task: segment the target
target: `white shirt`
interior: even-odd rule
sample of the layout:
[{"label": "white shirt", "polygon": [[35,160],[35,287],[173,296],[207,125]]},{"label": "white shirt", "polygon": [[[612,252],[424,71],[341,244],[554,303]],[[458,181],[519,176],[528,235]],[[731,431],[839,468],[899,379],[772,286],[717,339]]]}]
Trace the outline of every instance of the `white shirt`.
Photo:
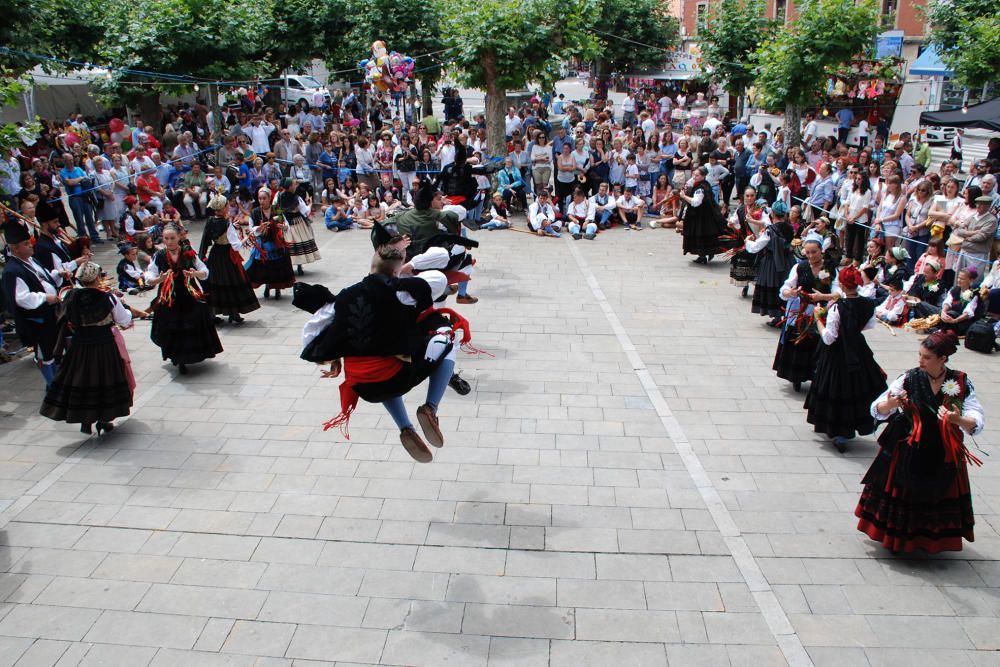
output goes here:
[{"label": "white shirt", "polygon": [[635,100],[633,96],[627,96],[622,103],[622,108],[623,112],[634,112],[636,107]]},{"label": "white shirt", "polygon": [[811,144],[812,140],[817,138],[818,126],[815,120],[808,122],[802,134],[802,141],[807,144]]},{"label": "white shirt", "polygon": [[898,321],[901,316],[906,304],[906,294],[903,292],[896,296],[889,295],[875,310],[875,315],[886,322],[894,323]]},{"label": "white shirt", "polygon": [[[821,337],[824,344],[831,345],[836,341],[839,336],[839,304],[836,302],[829,306],[826,322],[826,327]],[[876,325],[876,320],[874,314],[863,327],[862,330],[868,330],[872,328]]]},{"label": "white shirt", "polygon": [[[974,429],[966,432],[973,436],[977,435],[983,430],[985,423],[984,411],[970,382],[969,391],[962,404],[962,416],[972,419],[975,423]],[[887,420],[898,408],[894,409],[887,413],[878,412],[877,406],[888,399],[890,395],[900,395],[904,389],[905,373],[895,379],[889,386],[871,405],[870,412],[873,418],[882,421]]]},{"label": "white shirt", "polygon": [[516,114],[512,117],[506,115],[504,120],[505,130],[505,134],[510,137],[515,129],[520,129],[522,122],[520,118]]},{"label": "white shirt", "polygon": [[597,208],[602,206],[606,210],[614,210],[616,206],[616,201],[613,195],[609,194],[606,195],[607,203],[601,204],[598,200],[598,195],[596,194],[589,198],[590,207],[590,211],[588,214],[588,219],[592,220],[596,214]]},{"label": "white shirt", "polygon": [[44,292],[33,292],[21,278],[16,278],[15,289],[15,300],[18,306],[27,310],[33,310],[43,305],[46,301],[46,295],[57,295],[57,285],[60,279],[55,272],[48,272],[32,257],[26,261],[11,256],[9,261],[20,261],[38,277]]},{"label": "white shirt", "polygon": [[644,136],[649,137],[656,129],[656,123],[652,118],[648,118],[642,122],[641,125],[644,135]]},{"label": "white shirt", "polygon": [[265,154],[271,150],[268,142],[268,138],[275,128],[272,124],[266,122],[262,122],[256,126],[252,124],[243,127],[243,132],[251,139],[251,147],[253,151],[259,154]]},{"label": "white shirt", "polygon": [[[151,259],[148,267],[145,273],[145,277],[147,281],[154,280],[160,276],[160,271],[155,261]],[[209,273],[208,267],[203,263],[201,259],[196,256],[193,259],[195,270],[207,274]]]},{"label": "white shirt", "polygon": [[540,202],[536,201],[529,206],[529,223],[533,230],[538,230],[545,226],[545,222],[551,223],[554,226],[561,226],[555,219],[555,213],[551,204],[547,203],[543,205]]}]

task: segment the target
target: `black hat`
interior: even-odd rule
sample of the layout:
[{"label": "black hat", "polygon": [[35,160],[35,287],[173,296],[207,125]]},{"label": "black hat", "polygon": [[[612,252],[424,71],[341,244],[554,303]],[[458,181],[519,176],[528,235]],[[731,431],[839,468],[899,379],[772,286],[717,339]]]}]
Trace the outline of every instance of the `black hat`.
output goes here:
[{"label": "black hat", "polygon": [[893,287],[902,291],[904,282],[904,278],[901,271],[896,271],[883,281],[883,284],[888,287],[889,286]]},{"label": "black hat", "polygon": [[293,287],[293,299],[292,304],[296,307],[313,314],[325,305],[334,301],[335,297],[324,285],[313,285],[301,282],[296,282]]},{"label": "black hat", "polygon": [[118,244],[118,250],[119,254],[124,255],[131,250],[137,247],[136,245],[130,242],[126,241]]},{"label": "black hat", "polygon": [[414,207],[418,210],[426,210],[430,209],[434,197],[437,191],[436,187],[430,181],[426,181],[421,183],[414,198]]},{"label": "black hat", "polygon": [[382,224],[376,221],[373,225],[371,233],[371,238],[374,250],[382,246],[391,243],[393,237],[385,228]]},{"label": "black hat", "polygon": [[6,240],[9,245],[20,243],[31,239],[32,234],[27,226],[15,220],[10,220],[3,228]]}]

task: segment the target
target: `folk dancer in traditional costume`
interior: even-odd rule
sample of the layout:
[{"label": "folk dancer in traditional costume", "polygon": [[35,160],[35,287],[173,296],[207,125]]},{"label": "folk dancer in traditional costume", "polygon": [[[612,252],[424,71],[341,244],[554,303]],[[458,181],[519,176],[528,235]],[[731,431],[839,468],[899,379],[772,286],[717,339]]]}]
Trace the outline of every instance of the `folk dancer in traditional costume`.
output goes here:
[{"label": "folk dancer in traditional costume", "polygon": [[164,248],[155,253],[145,274],[147,285],[159,286],[154,305],[155,310],[151,330],[151,340],[161,349],[162,357],[178,367],[181,374],[187,374],[187,365],[212,358],[223,351],[216,329],[212,313],[198,284],[209,276],[209,270],[193,250],[186,250],[182,247],[178,227],[172,223],[164,227],[163,238]]},{"label": "folk dancer in traditional costume", "polygon": [[118,282],[118,289],[123,292],[134,293],[150,289],[145,282],[145,273],[138,262],[138,249],[135,244],[126,241],[119,244],[118,249],[122,259],[117,263],[116,271]]},{"label": "folk dancer in traditional costume", "polygon": [[[425,180],[420,186],[414,199],[414,208],[394,215],[391,220],[398,234],[408,237],[410,241],[409,246],[405,248],[407,262],[411,261],[417,256],[436,246],[443,247],[442,243],[452,249],[458,250],[467,273],[471,275],[472,259],[465,252],[466,248],[478,246],[477,242],[461,243],[457,242],[464,237],[460,217],[454,210],[445,210],[443,194],[429,181]],[[451,275],[450,280],[457,281],[458,291],[456,301],[460,304],[473,304],[478,302],[478,298],[468,294],[468,278],[462,280],[461,276]]]},{"label": "folk dancer in traditional costume", "polygon": [[920,549],[933,553],[962,550],[962,538],[974,542],[974,519],[967,463],[982,464],[964,445],[964,435],[978,435],[984,428],[985,416],[971,381],[964,372],[947,368],[948,359],[958,350],[958,337],[953,331],[939,331],[923,339],[919,353],[919,365],[899,376],[871,405],[871,414],[876,420],[889,422],[879,438],[880,452],[863,479],[864,487],[855,515],[859,518],[858,529],[893,552],[907,553]]},{"label": "folk dancer in traditional costume", "polygon": [[2,277],[2,282],[7,308],[13,314],[16,329],[23,344],[34,348],[34,358],[48,387],[58,371],[58,363],[54,355],[58,334],[56,307],[59,301],[58,292],[62,276],[46,271],[33,257],[34,250],[32,238],[27,227],[13,219],[4,228],[8,254]]},{"label": "folk dancer in traditional costume", "polygon": [[840,453],[846,451],[845,442],[857,435],[868,435],[876,429],[870,413],[871,402],[886,388],[885,374],[875,360],[863,333],[876,325],[874,301],[858,295],[858,288],[862,281],[860,271],[851,265],[841,269],[838,275],[838,283],[844,297],[833,302],[825,311],[817,307],[815,319],[820,339],[814,376],[804,406],[807,411],[807,420],[818,433],[826,433]]},{"label": "folk dancer in traditional costume", "polygon": [[425,403],[417,409],[417,417],[427,441],[435,447],[443,446],[444,440],[436,414],[455,365],[455,332],[463,331],[462,344],[470,340],[468,323],[455,312],[444,313],[434,310],[431,305],[446,294],[447,280],[441,272],[427,271],[414,278],[398,277],[404,261],[402,252],[394,246],[381,246],[373,258],[371,274],[362,281],[343,290],[316,310],[314,316],[304,327],[302,359],[331,366],[325,377],[337,377],[344,370],[344,381],[340,387],[341,413],[325,424],[324,429],[339,427],[349,439],[348,422],[359,398],[383,404],[400,430],[400,441],[410,456],[420,462],[432,461],[432,453],[411,425],[402,397],[425,379],[430,378]]},{"label": "folk dancer in traditional costume", "polygon": [[264,299],[270,298],[273,289],[275,299],[281,299],[281,290],[291,288],[296,281],[286,238],[290,226],[273,206],[271,192],[265,188],[258,190],[258,206],[253,209],[250,216],[251,224],[249,231],[252,247],[250,255],[243,266],[254,289],[265,286]]},{"label": "folk dancer in traditional costume", "polygon": [[243,245],[238,232],[228,217],[228,203],[225,197],[215,193],[207,203],[211,214],[204,228],[199,253],[209,270],[209,276],[204,282],[207,303],[212,307],[216,316],[227,316],[230,323],[240,324],[245,320],[240,316],[257,310],[260,306],[243,266],[243,259],[238,250]]},{"label": "folk dancer in traditional costume", "polygon": [[54,420],[81,424],[81,433],[90,434],[95,426],[98,434],[113,430],[113,419],[128,415],[133,402],[135,383],[130,360],[118,327],[127,328],[132,327],[132,312],[108,289],[102,285],[101,267],[87,260],[78,267],[74,275],[81,286],[70,289],[63,302],[62,326],[64,337],[70,341],[56,374],[45,395],[39,414]]},{"label": "folk dancer in traditional costume", "polygon": [[697,255],[694,263],[707,264],[719,250],[719,236],[723,226],[723,219],[713,194],[712,189],[706,178],[709,170],[704,166],[694,171],[692,184],[679,196],[686,204],[684,215],[683,236],[683,253]]},{"label": "folk dancer in traditional costume", "polygon": [[811,233],[803,243],[803,252],[806,257],[792,268],[779,294],[787,303],[783,325],[772,367],[778,377],[793,383],[794,391],[799,391],[802,383],[813,379],[819,335],[813,315],[817,303],[835,300],[836,268],[824,260],[821,237]]},{"label": "folk dancer in traditional costume", "polygon": [[745,243],[746,252],[759,255],[752,304],[752,312],[772,319],[768,324],[773,327],[780,327],[785,305],[779,293],[791,267],[795,264],[790,245],[793,234],[792,226],[786,221],[787,209],[783,203],[776,202],[771,209],[771,223],[767,225],[761,234]]},{"label": "folk dancer in traditional costume", "polygon": [[297,183],[294,179],[286,178],[282,182],[282,190],[276,195],[274,203],[279,213],[284,215],[285,221],[289,224],[288,237],[288,252],[297,268],[298,276],[304,275],[302,265],[319,261],[320,257],[311,223],[309,217],[311,213],[311,198],[303,200],[296,191]]},{"label": "folk dancer in traditional costume", "polygon": [[752,241],[770,221],[766,208],[766,200],[756,200],[756,191],[752,188],[746,188],[741,203],[730,217],[727,230],[720,237],[720,248],[731,257],[730,280],[733,285],[742,286],[742,297],[746,297],[749,291],[749,287],[756,277],[758,255],[747,251],[746,246],[747,241]]}]

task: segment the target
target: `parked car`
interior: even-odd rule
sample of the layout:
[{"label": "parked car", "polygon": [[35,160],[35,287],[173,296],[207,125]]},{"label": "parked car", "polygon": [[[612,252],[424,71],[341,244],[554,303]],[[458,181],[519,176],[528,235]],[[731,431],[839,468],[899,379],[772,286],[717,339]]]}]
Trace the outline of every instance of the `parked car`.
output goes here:
[{"label": "parked car", "polygon": [[955,132],[955,128],[951,127],[931,126],[924,126],[926,142],[930,144],[950,144],[954,138]]},{"label": "parked car", "polygon": [[330,104],[331,98],[329,91],[316,79],[310,75],[290,74],[279,78],[268,79],[263,82],[270,90],[278,90],[284,103],[291,105],[304,102],[308,105],[312,106],[315,94],[322,92],[327,104]]}]

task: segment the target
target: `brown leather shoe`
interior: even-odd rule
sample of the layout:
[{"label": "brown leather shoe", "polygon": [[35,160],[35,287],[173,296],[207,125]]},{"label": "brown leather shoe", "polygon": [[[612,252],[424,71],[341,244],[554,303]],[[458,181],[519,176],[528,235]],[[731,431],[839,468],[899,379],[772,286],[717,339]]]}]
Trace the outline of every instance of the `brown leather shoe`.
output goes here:
[{"label": "brown leather shoe", "polygon": [[418,462],[425,463],[431,462],[433,457],[430,450],[417,433],[412,427],[404,428],[400,433],[400,440],[404,448],[411,457]]},{"label": "brown leather shoe", "polygon": [[416,414],[424,435],[430,444],[439,448],[443,446],[444,440],[435,411],[429,405],[425,404],[417,408]]},{"label": "brown leather shoe", "polygon": [[456,302],[460,304],[474,304],[478,302],[478,298],[473,296],[467,295],[464,296],[460,295],[456,297]]}]

